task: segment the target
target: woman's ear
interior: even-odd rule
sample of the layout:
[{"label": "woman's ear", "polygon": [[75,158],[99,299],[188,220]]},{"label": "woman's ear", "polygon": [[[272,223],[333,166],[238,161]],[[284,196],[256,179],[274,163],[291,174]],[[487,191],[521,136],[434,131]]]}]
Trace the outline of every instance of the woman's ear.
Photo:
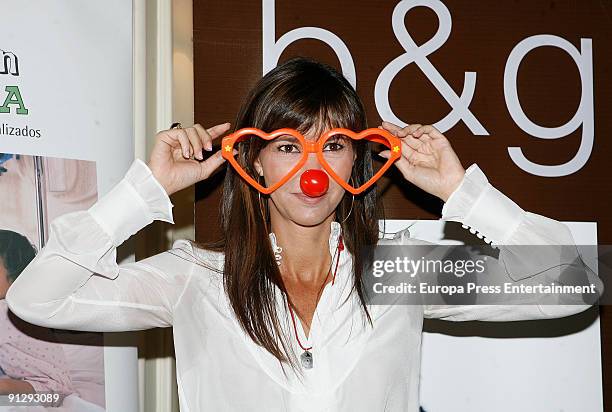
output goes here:
[{"label": "woman's ear", "polygon": [[260,161],[259,156],[255,159],[254,164],[254,165],[256,172],[260,175],[258,176],[263,176],[263,168]]}]

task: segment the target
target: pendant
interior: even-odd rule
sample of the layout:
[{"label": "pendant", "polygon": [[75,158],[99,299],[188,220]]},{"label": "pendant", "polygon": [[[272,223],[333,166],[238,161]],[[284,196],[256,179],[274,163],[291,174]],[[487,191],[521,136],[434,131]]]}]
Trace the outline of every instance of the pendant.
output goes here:
[{"label": "pendant", "polygon": [[302,365],[305,369],[311,369],[313,366],[313,357],[311,352],[307,350],[301,354],[300,357]]}]

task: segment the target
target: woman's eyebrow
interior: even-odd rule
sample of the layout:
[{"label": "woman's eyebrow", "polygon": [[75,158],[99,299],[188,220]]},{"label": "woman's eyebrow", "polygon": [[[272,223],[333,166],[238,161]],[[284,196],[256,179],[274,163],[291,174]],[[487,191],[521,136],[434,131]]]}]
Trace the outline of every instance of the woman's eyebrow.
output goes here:
[{"label": "woman's eyebrow", "polygon": [[275,139],[277,141],[281,141],[295,143],[299,143],[299,140],[293,136],[289,135],[283,135]]}]

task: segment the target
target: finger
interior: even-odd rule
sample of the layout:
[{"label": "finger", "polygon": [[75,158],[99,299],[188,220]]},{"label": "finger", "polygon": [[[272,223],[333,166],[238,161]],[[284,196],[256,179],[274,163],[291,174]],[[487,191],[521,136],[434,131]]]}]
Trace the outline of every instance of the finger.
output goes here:
[{"label": "finger", "polygon": [[431,131],[427,133],[433,138],[436,139],[442,138],[446,138],[443,133],[442,133],[436,128],[432,126],[431,129]]},{"label": "finger", "polygon": [[403,138],[409,135],[409,127],[411,126],[407,126],[403,128],[398,132],[397,131],[396,136],[400,138]]},{"label": "finger", "polygon": [[404,142],[402,142],[402,158],[406,159],[410,164],[413,164],[416,159],[415,159],[418,152],[410,147]]},{"label": "finger", "polygon": [[228,122],[226,123],[214,126],[206,130],[211,135],[213,139],[218,137],[222,135],[228,131],[230,129],[231,123]]},{"label": "finger", "polygon": [[222,124],[214,126],[210,128],[206,129],[199,124],[195,124],[194,126],[203,137],[207,136],[209,140],[213,140],[227,132],[232,125],[228,122]]},{"label": "finger", "polygon": [[187,159],[191,157],[191,146],[189,142],[189,139],[184,129],[180,129],[176,130],[176,137],[180,144],[183,157],[187,158]]},{"label": "finger", "polygon": [[175,135],[172,130],[167,130],[169,131],[164,131],[158,134],[159,138],[159,142],[160,141],[168,145],[172,149],[180,149],[180,143]]},{"label": "finger", "polygon": [[213,138],[207,130],[199,124],[194,124],[194,127],[197,131],[199,135],[202,142],[203,147],[208,151],[212,151],[212,140]]},{"label": "finger", "polygon": [[427,125],[423,125],[425,126],[421,126],[418,128],[412,133],[414,137],[420,137],[422,134],[427,132],[428,129],[429,131],[429,126]]},{"label": "finger", "polygon": [[199,124],[195,124],[194,126],[200,135],[202,139],[203,143],[203,147],[208,151],[213,151],[213,140],[225,134],[229,129],[231,125],[229,122],[214,126],[208,129],[206,129]]},{"label": "finger", "polygon": [[408,134],[406,137],[402,138],[401,139],[402,142],[406,144],[411,148],[415,150],[419,150],[422,146],[424,143],[422,140],[414,138],[414,137]]},{"label": "finger", "polygon": [[431,136],[428,134],[423,134],[417,139],[420,141],[421,141],[423,145],[431,145],[432,140],[433,140]]},{"label": "finger", "polygon": [[192,148],[194,153],[194,157],[199,160],[203,160],[202,151],[202,140],[199,135],[195,128],[191,127],[184,130],[187,134]]},{"label": "finger", "polygon": [[406,160],[413,166],[430,165],[434,160],[431,155],[421,153],[417,151],[409,149],[402,153],[403,157],[406,152],[405,156]]},{"label": "finger", "polygon": [[410,125],[405,128],[406,130],[406,134],[412,134],[422,126],[421,124],[414,124]]},{"label": "finger", "polygon": [[397,136],[401,133],[403,133],[403,131],[401,127],[392,123],[387,121],[383,121],[381,125],[383,129],[387,130],[388,131]]},{"label": "finger", "polygon": [[[422,147],[424,142],[420,140],[424,138],[419,139],[411,138],[410,136],[401,140],[402,146],[402,157],[409,161],[412,164],[430,164],[435,160],[435,156],[431,153],[430,153]],[[409,145],[408,141],[409,137],[411,140]]]},{"label": "finger", "polygon": [[211,156],[205,161],[200,164],[201,168],[200,173],[200,180],[206,179],[217,169],[224,163],[226,159],[222,155],[222,150],[219,150]]},{"label": "finger", "polygon": [[[414,165],[407,159],[402,155],[395,163],[394,161],[394,166],[399,170],[406,179],[411,180],[414,176]],[[390,150],[384,150],[378,153],[382,157],[386,159],[390,157]]]},{"label": "finger", "polygon": [[384,123],[388,123],[389,127],[394,131],[392,131],[397,137],[404,138],[408,136],[420,127],[423,125],[417,124],[408,125],[402,128],[389,122],[382,122]]},{"label": "finger", "polygon": [[[430,162],[429,156],[418,152],[408,147],[403,141],[402,146],[402,156],[394,163],[398,163],[397,166],[401,168],[403,162],[407,162],[411,165],[422,164]],[[378,155],[388,160],[391,155],[389,150],[384,150],[378,153]]]},{"label": "finger", "polygon": [[416,130],[413,134],[417,138],[424,134],[428,134],[430,137],[435,138],[442,138],[444,137],[436,128],[431,125],[424,125]]}]

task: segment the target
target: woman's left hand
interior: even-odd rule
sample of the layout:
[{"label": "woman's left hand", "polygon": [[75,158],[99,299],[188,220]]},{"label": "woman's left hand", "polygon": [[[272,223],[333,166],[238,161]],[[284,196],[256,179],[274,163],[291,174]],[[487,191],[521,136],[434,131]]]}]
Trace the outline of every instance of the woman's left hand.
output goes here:
[{"label": "woman's left hand", "polygon": [[[465,174],[465,170],[446,137],[431,125],[412,124],[402,128],[385,120],[380,127],[400,138],[402,145],[401,149],[402,155],[394,164],[407,180],[423,190],[440,198],[445,202],[453,191],[459,186]],[[384,150],[378,154],[385,158],[389,158],[390,150]]]}]

